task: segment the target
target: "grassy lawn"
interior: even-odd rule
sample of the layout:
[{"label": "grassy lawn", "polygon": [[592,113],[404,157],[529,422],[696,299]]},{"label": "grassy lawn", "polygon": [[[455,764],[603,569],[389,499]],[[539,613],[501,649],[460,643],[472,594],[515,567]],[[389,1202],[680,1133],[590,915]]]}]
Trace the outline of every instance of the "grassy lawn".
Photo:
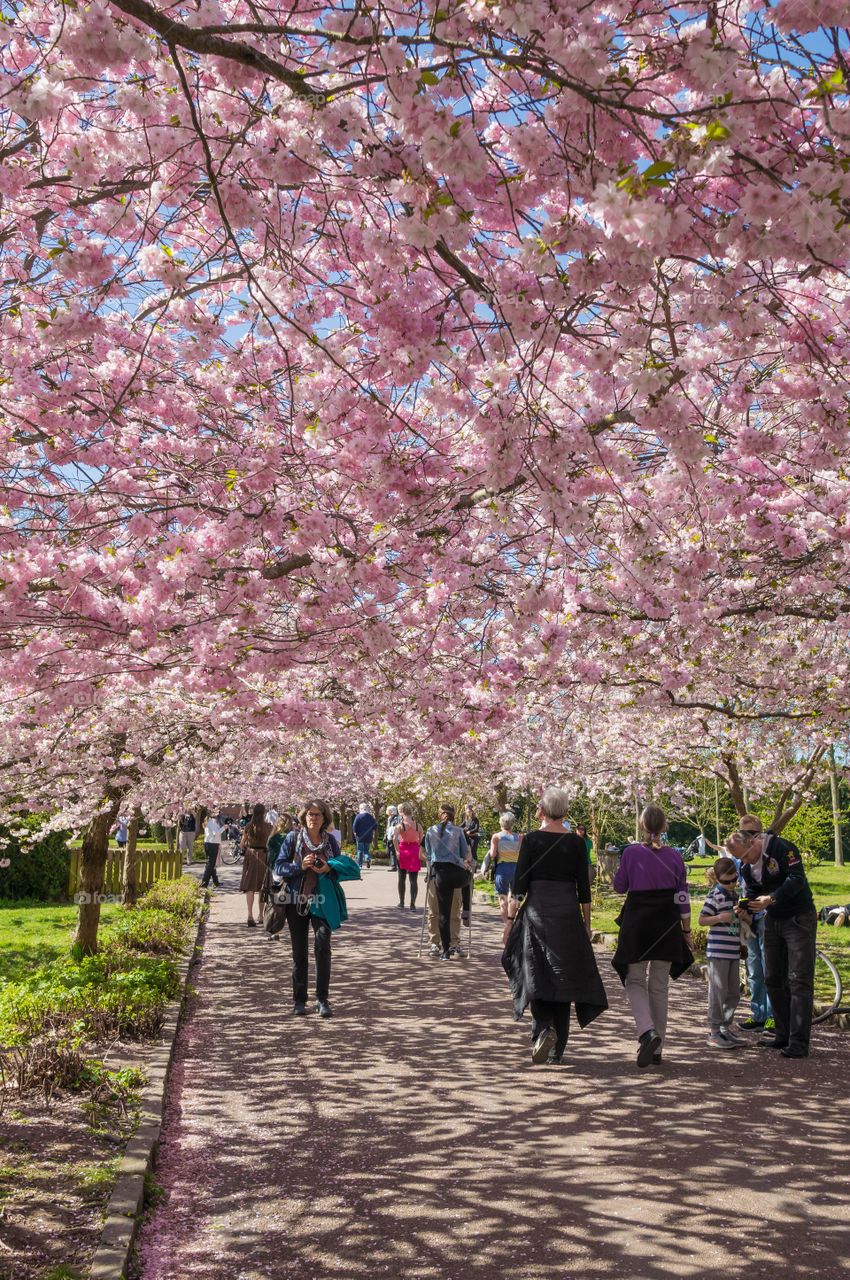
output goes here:
[{"label": "grassy lawn", "polygon": [[[19,980],[39,966],[47,963],[67,953],[77,916],[76,905],[58,905],[29,902],[12,902],[0,900],[0,981]],[[102,904],[101,919],[108,925],[121,909],[117,904]]]}]

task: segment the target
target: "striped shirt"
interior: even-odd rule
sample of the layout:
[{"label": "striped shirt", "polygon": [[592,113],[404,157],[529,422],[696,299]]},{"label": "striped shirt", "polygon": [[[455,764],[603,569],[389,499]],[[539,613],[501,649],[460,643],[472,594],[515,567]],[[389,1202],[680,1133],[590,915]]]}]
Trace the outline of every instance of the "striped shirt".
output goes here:
[{"label": "striped shirt", "polygon": [[[740,953],[740,923],[737,917],[733,916],[731,922],[709,925],[706,953],[708,959],[737,959]],[[737,900],[737,894],[729,893],[724,886],[717,884],[709,892],[701,911],[701,916],[710,917],[732,910]]]}]

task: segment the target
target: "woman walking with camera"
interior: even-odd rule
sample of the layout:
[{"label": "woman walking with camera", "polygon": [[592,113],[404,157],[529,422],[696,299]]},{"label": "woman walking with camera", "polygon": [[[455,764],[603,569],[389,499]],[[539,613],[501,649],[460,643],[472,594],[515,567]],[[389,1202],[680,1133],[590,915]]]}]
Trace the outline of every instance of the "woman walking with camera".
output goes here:
[{"label": "woman walking with camera", "polygon": [[324,893],[322,882],[325,877],[336,878],[336,872],[328,863],[341,854],[333,832],[333,815],[328,805],[322,800],[315,799],[308,802],[299,813],[299,828],[285,836],[274,868],[275,876],[286,881],[286,919],[290,934],[293,962],[292,976],[293,1014],[303,1017],[307,1012],[309,930],[312,923],[316,972],[316,1011],[323,1017],[330,1017],[329,988],[331,969],[331,927],[328,920],[310,912],[314,895]]}]

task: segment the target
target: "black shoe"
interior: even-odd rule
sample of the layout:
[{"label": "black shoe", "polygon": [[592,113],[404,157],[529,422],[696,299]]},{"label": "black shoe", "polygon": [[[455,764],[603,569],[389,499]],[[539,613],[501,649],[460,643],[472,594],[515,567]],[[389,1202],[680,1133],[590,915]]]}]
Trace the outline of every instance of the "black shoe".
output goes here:
[{"label": "black shoe", "polygon": [[554,1052],[554,1047],[556,1043],[557,1037],[555,1030],[550,1027],[543,1030],[534,1042],[531,1055],[533,1063],[538,1064],[547,1062],[550,1054]]},{"label": "black shoe", "polygon": [[463,927],[468,927],[470,923],[470,912],[465,910],[461,912],[461,923]]},{"label": "black shoe", "polygon": [[303,1016],[307,1014],[307,1006],[305,1002],[298,1001],[294,1003],[292,1013],[296,1016]]},{"label": "black shoe", "polygon": [[416,912],[417,908],[415,904],[411,904],[413,905],[410,905],[409,910],[412,912]]},{"label": "black shoe", "polygon": [[662,1043],[661,1037],[656,1030],[652,1029],[643,1033],[639,1038],[639,1045],[637,1053],[637,1066],[642,1069],[649,1067],[655,1054],[660,1051]]},{"label": "black shoe", "polygon": [[758,1047],[771,1049],[784,1050],[788,1048],[788,1042],[774,1037],[764,1037],[758,1041]]},{"label": "black shoe", "polygon": [[652,1066],[658,1066],[662,1064],[662,1053],[658,1052],[653,1054],[652,1061]]},{"label": "black shoe", "polygon": [[798,1045],[790,1043],[781,1050],[782,1056],[791,1059],[798,1059],[807,1058],[809,1055],[808,1049]]},{"label": "black shoe", "polygon": [[398,909],[403,910],[405,909],[405,905],[403,902],[399,902],[398,905]]},{"label": "black shoe", "polygon": [[332,1016],[332,1011],[328,1001],[317,1000],[316,1005],[316,1011],[322,1018],[327,1018]]},{"label": "black shoe", "polygon": [[257,921],[252,917],[247,920],[247,927],[257,927]]},{"label": "black shoe", "polygon": [[546,1061],[547,1065],[552,1065],[561,1064],[563,1060],[563,1055],[552,1051]]},{"label": "black shoe", "polygon": [[447,961],[451,960],[451,953],[448,951],[442,951],[439,956],[440,960]]}]

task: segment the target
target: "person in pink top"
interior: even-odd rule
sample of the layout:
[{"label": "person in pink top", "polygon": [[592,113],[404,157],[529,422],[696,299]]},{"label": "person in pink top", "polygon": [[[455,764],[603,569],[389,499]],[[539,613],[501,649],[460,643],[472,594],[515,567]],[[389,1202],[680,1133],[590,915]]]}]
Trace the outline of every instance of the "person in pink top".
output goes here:
[{"label": "person in pink top", "polygon": [[415,912],[418,889],[418,877],[422,862],[421,851],[423,832],[415,817],[413,806],[409,803],[403,803],[399,808],[399,821],[394,834],[398,860],[398,877],[399,909],[405,909],[405,883],[409,881],[410,910]]}]

